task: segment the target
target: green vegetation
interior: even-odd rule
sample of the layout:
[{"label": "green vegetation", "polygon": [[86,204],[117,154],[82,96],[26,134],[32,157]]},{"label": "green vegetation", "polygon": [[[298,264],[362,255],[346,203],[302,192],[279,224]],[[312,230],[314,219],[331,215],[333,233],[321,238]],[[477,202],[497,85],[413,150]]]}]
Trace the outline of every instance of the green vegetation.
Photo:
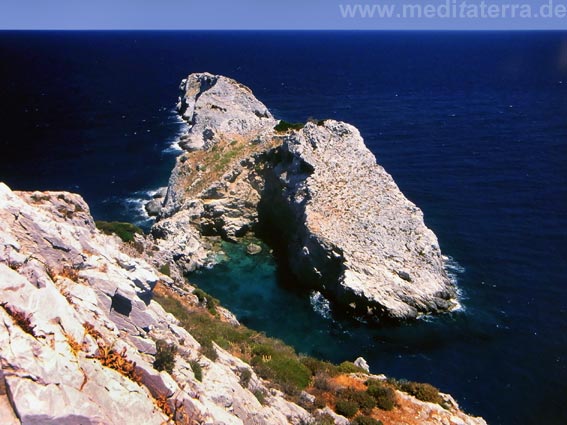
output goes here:
[{"label": "green vegetation", "polygon": [[367,393],[374,398],[376,402],[376,406],[383,410],[392,410],[395,406],[396,401],[395,392],[391,387],[384,385],[381,381],[375,380],[370,380],[366,382],[367,386],[368,386]]},{"label": "green vegetation", "polygon": [[260,403],[260,404],[265,405],[266,401],[265,399],[266,395],[264,391],[260,389],[256,389],[253,393],[256,398]]},{"label": "green vegetation", "polygon": [[240,381],[240,385],[244,388],[248,388],[252,375],[252,373],[250,369],[246,368],[241,368],[239,369]]},{"label": "green vegetation", "polygon": [[171,272],[169,263],[165,263],[159,267],[159,272],[167,276],[170,276]]},{"label": "green vegetation", "polygon": [[235,158],[240,157],[245,150],[246,146],[245,144],[240,144],[236,141],[232,140],[227,146],[215,145],[211,148],[211,155],[207,158],[206,162],[205,167],[209,166],[213,171],[217,171],[219,172],[225,170],[226,168]]},{"label": "green vegetation", "polygon": [[154,363],[153,364],[154,368],[159,371],[164,370],[171,374],[175,363],[175,355],[177,351],[177,347],[173,343],[169,344],[163,340],[156,340],[156,350],[157,350]]},{"label": "green vegetation", "polygon": [[351,416],[359,410],[361,410],[365,413],[370,413],[376,405],[376,400],[370,395],[367,392],[363,391],[356,390],[352,388],[347,388],[337,392],[337,408],[339,401],[344,402],[350,402],[348,403],[342,403],[343,406],[355,406],[356,408],[355,412]]},{"label": "green vegetation", "polygon": [[421,383],[403,380],[390,379],[387,381],[399,390],[407,393],[413,396],[422,401],[435,403],[440,404],[443,408],[445,403],[443,399],[439,393],[439,389],[430,384],[426,383]]},{"label": "green vegetation", "polygon": [[274,127],[275,132],[284,133],[288,131],[289,130],[297,130],[302,129],[305,125],[305,123],[293,123],[287,122],[283,120],[278,121],[280,122]]},{"label": "green vegetation", "polygon": [[322,120],[312,117],[309,117],[307,121],[311,123],[315,124],[318,126],[323,126],[325,123],[326,119],[322,119]]},{"label": "green vegetation", "polygon": [[218,354],[213,344],[213,340],[204,340],[202,344],[201,345],[200,353],[204,356],[208,358],[213,361],[216,361],[218,358]]},{"label": "green vegetation", "polygon": [[135,234],[143,234],[143,230],[137,226],[133,224],[124,222],[118,222],[96,221],[95,223],[97,228],[104,233],[108,235],[115,234],[121,238],[123,242],[133,242]]},{"label": "green vegetation", "polygon": [[[235,326],[222,320],[205,309],[185,305],[181,299],[171,293],[162,290],[154,292],[154,299],[162,305],[164,309],[177,317],[181,324],[201,345],[201,353],[213,361],[219,356],[214,347],[214,343],[251,365],[256,374],[281,390],[298,403],[300,391],[305,389],[315,396],[315,401],[307,403],[304,407],[311,411],[333,404],[337,413],[353,419],[353,424],[366,425],[382,424],[369,416],[376,407],[387,411],[396,408],[396,389],[404,391],[423,401],[432,401],[443,405],[438,390],[431,385],[405,381],[369,379],[365,382],[366,387],[362,389],[359,385],[355,388],[344,382],[360,382],[360,377],[344,377],[350,373],[367,373],[350,362],[343,362],[339,366],[312,357],[299,355],[289,346],[278,340],[240,325]],[[250,386],[252,374],[250,369],[243,367],[238,370],[241,385],[246,389]],[[208,306],[209,301],[205,292],[196,289],[195,293],[201,304]],[[191,365],[197,379],[202,379],[201,365],[193,361]],[[260,389],[253,392],[260,402],[264,404],[266,395]],[[327,423],[325,418],[321,418],[321,424]]]},{"label": "green vegetation", "polygon": [[211,314],[216,315],[217,311],[216,309],[219,303],[217,299],[211,296],[211,295],[200,289],[196,288],[192,293],[198,297],[199,303],[204,305]]},{"label": "green vegetation", "polygon": [[[290,130],[298,130],[302,129],[305,125],[305,123],[292,123],[282,120],[280,120],[278,124],[274,127],[275,131],[279,133],[284,133]],[[310,117],[306,122],[312,123],[318,126],[323,126],[326,120],[319,120],[315,118]]]},{"label": "green vegetation", "polygon": [[353,363],[348,361],[343,361],[338,367],[338,371],[341,373],[360,373],[367,374],[369,373],[365,370],[357,366]]},{"label": "green vegetation", "polygon": [[326,413],[324,413],[316,416],[314,422],[312,422],[312,425],[335,425],[335,422],[332,416]]},{"label": "green vegetation", "polygon": [[349,399],[357,403],[360,409],[364,412],[370,412],[376,405],[376,400],[371,395],[366,392],[362,391],[357,391],[352,389],[348,389],[343,392],[348,394]]},{"label": "green vegetation", "polygon": [[266,337],[265,341],[252,347],[252,358],[251,363],[258,375],[263,378],[277,383],[283,391],[290,395],[297,395],[300,391],[308,386],[311,379],[311,373],[309,369],[300,362],[299,358],[291,348],[285,345],[280,341],[270,339]]},{"label": "green vegetation", "polygon": [[383,425],[382,421],[373,418],[368,416],[360,415],[362,416],[358,416],[350,423],[353,425]]},{"label": "green vegetation", "polygon": [[358,406],[356,402],[350,400],[344,399],[337,399],[335,406],[336,406],[335,411],[339,414],[349,418],[353,417],[358,411]]},{"label": "green vegetation", "polygon": [[163,306],[165,310],[173,314],[201,345],[204,354],[211,359],[209,351],[212,346],[213,341],[223,348],[232,352],[250,363],[258,375],[269,380],[289,395],[296,395],[309,384],[312,374],[311,370],[302,363],[302,359],[293,349],[281,341],[249,329],[243,326],[236,326],[223,322],[204,311],[195,310],[191,312],[177,299],[155,293],[154,298]]},{"label": "green vegetation", "polygon": [[340,373],[337,366],[329,362],[318,359],[313,357],[307,356],[301,356],[301,363],[307,367],[311,372],[313,376],[323,375],[331,377],[339,374]]},{"label": "green vegetation", "polygon": [[202,367],[198,361],[197,361],[194,360],[189,362],[190,365],[195,377],[198,381],[202,382],[203,377],[202,372]]}]

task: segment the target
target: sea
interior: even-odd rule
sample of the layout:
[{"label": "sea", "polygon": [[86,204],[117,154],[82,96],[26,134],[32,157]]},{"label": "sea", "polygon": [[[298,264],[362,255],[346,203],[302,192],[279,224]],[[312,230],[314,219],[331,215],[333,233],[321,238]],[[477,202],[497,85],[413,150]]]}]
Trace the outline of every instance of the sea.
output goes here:
[{"label": "sea", "polygon": [[338,362],[364,356],[375,373],[431,383],[454,396],[466,412],[482,416],[491,424],[563,425],[567,423],[567,32],[23,32],[0,32],[0,180],[17,190],[66,190],[82,194],[96,219],[132,221],[147,229],[152,224],[142,205],[160,187],[165,186],[178,151],[175,140],[186,129],[175,113],[179,81],[190,73],[206,71],[229,76],[249,86],[277,117],[288,121],[333,118],[358,126],[366,144],[408,198],[423,210],[426,223],[437,235],[450,272],[460,291],[462,309],[451,314],[424,318],[415,323],[378,328],[336,316],[321,294],[301,290],[285,267],[266,247],[259,256],[247,256],[242,246],[226,243],[217,267],[192,274],[189,278],[228,306],[244,324],[292,344],[297,351]]}]

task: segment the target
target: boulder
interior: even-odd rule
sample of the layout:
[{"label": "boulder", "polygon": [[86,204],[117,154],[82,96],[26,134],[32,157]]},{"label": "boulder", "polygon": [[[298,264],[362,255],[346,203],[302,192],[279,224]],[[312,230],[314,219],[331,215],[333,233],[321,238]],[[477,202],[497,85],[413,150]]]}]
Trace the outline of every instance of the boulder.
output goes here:
[{"label": "boulder", "polygon": [[370,369],[368,364],[366,360],[362,357],[358,357],[353,363],[354,363],[354,365],[366,371],[366,372],[370,372]]},{"label": "boulder", "polygon": [[262,247],[259,245],[253,243],[249,243],[246,249],[248,255],[255,255],[259,254],[262,250]]}]

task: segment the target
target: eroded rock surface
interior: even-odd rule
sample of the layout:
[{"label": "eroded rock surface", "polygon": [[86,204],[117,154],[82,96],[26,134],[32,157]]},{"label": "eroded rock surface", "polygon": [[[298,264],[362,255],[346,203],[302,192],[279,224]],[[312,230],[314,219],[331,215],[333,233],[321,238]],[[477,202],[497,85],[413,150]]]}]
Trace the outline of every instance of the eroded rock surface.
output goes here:
[{"label": "eroded rock surface", "polygon": [[[318,414],[327,414],[337,425],[350,422],[327,407],[316,411],[313,394],[302,392],[299,403],[311,404],[310,413],[258,376],[250,366],[215,344],[216,361],[203,356],[199,342],[152,298],[156,285],[163,285],[186,298],[193,298],[182,278],[183,273],[214,262],[214,246],[220,237],[236,240],[263,225],[270,225],[288,247],[289,262],[306,284],[313,284],[371,316],[379,314],[399,318],[413,317],[419,312],[440,311],[451,307],[452,288],[447,281],[435,236],[424,226],[421,211],[402,196],[392,179],[376,162],[353,126],[331,121],[283,133],[274,132],[275,119],[247,88],[228,78],[196,73],[183,82],[179,110],[192,126],[183,141],[190,152],[179,156],[165,198],[156,197],[155,213],[160,217],[148,237],[137,236],[134,244],[123,244],[118,237],[100,234],[81,196],[64,192],[14,192],[0,182],[0,417],[5,424],[255,424],[312,424]],[[465,415],[448,395],[448,408],[423,402],[398,391],[395,413],[375,412],[387,424],[456,424],[485,425],[484,420]],[[172,373],[153,368],[159,340],[178,347]],[[226,322],[239,324],[232,314],[221,308],[216,309]],[[202,367],[202,380],[196,379],[195,361]],[[243,385],[241,371],[250,370],[250,379]],[[263,394],[261,403],[255,393]]]},{"label": "eroded rock surface", "polygon": [[179,100],[178,107],[179,112],[182,116],[191,126],[190,132],[181,138],[181,145],[184,149],[191,150],[208,148],[221,138],[240,136],[255,136],[258,132],[274,126],[276,121],[266,107],[256,99],[249,88],[227,77],[205,73],[190,74],[187,79],[183,80],[180,87],[182,94]]},{"label": "eroded rock surface", "polygon": [[[13,192],[0,182],[0,366],[0,413],[4,424],[162,424],[174,419],[181,424],[282,424],[308,422],[311,417],[304,409],[269,391],[262,381],[251,370],[251,385],[245,389],[240,385],[238,368],[247,366],[217,346],[220,359],[214,362],[201,355],[199,343],[152,299],[152,289],[158,281],[173,284],[169,278],[161,274],[116,237],[103,235],[96,229],[87,205],[80,196],[62,192]],[[178,350],[172,375],[153,367],[158,339],[175,344]],[[200,362],[203,370],[202,382],[196,380],[190,361]],[[252,392],[257,389],[267,392],[265,404],[260,404]],[[123,372],[132,367],[130,375]]]},{"label": "eroded rock surface", "polygon": [[446,311],[457,306],[453,286],[446,274],[437,238],[424,224],[422,211],[402,194],[392,178],[376,161],[374,156],[366,147],[357,129],[345,123],[328,120],[321,124],[309,123],[301,130],[292,132],[285,136],[281,149],[280,161],[274,166],[275,177],[265,198],[264,212],[273,217],[274,226],[281,222],[289,237],[285,239],[291,266],[299,277],[332,294],[334,299],[363,316],[383,316],[399,319],[415,318],[418,314]]},{"label": "eroded rock surface", "polygon": [[[157,283],[187,299],[191,297],[180,281],[174,282],[150,265],[134,244],[123,244],[118,237],[103,235],[96,229],[88,207],[80,196],[63,192],[14,192],[0,182],[0,404],[2,424],[181,424],[258,425],[314,423],[318,415],[332,418],[335,424],[349,424],[348,419],[333,412],[330,408],[316,409],[314,395],[303,391],[297,404],[258,376],[248,364],[214,344],[216,357],[213,361],[202,354],[201,346],[177,321],[152,299]],[[452,424],[485,425],[484,420],[465,415],[449,396],[445,396],[446,407],[420,401],[409,395],[396,391],[397,408],[390,412],[376,410],[372,413],[383,419],[385,424]],[[172,373],[156,370],[154,365],[161,341],[177,347]],[[363,386],[367,379],[386,379],[382,376],[363,375],[355,378],[344,377],[342,385],[357,381],[355,387]],[[220,316],[232,323],[230,313],[219,309]],[[195,361],[202,367],[202,378],[195,373]],[[249,380],[242,381],[242,370],[248,371]],[[257,393],[263,394],[261,403]],[[303,406],[311,406],[309,413]]]}]

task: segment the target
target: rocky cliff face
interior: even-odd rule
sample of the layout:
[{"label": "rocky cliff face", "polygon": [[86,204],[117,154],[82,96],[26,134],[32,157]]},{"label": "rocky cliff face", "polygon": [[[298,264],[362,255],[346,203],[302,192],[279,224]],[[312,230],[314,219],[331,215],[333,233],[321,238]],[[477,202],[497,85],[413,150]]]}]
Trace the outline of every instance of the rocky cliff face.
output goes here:
[{"label": "rocky cliff face", "polygon": [[[14,192],[0,183],[0,326],[0,416],[3,424],[160,424],[172,421],[183,424],[283,424],[309,421],[311,417],[305,410],[282,397],[282,393],[267,388],[248,365],[217,347],[218,358],[212,361],[200,353],[200,344],[152,299],[152,288],[160,281],[166,285],[172,281],[154,269],[131,248],[116,237],[103,235],[96,229],[87,205],[78,195],[60,192]],[[154,369],[158,340],[178,347],[172,374]],[[250,383],[244,388],[239,381],[242,369],[250,370]],[[256,390],[264,391],[267,397],[262,405],[252,393]],[[195,376],[195,362],[199,363],[203,375],[200,382]]]},{"label": "rocky cliff face", "polygon": [[291,132],[285,136],[281,149],[280,160],[274,167],[275,181],[270,185],[271,193],[266,195],[263,210],[269,216],[275,214],[269,204],[279,203],[278,216],[286,209],[291,232],[284,233],[291,266],[298,276],[329,293],[344,306],[352,307],[354,314],[371,317],[390,317],[396,319],[415,318],[418,314],[446,311],[456,306],[455,293],[443,267],[443,261],[436,237],[424,224],[422,211],[405,198],[389,174],[377,164],[373,155],[365,146],[357,129],[345,123],[328,120],[320,124],[308,123],[302,130]]},{"label": "rocky cliff face", "polygon": [[[162,252],[177,252],[176,256],[197,258],[179,249],[163,229],[172,226],[185,229],[193,237],[192,253],[207,245],[206,237],[214,235],[233,240],[261,227],[268,236],[273,235],[299,281],[322,292],[339,306],[355,315],[374,320],[389,319],[402,320],[415,318],[422,314],[450,311],[458,306],[454,288],[444,269],[444,263],[436,237],[424,224],[421,210],[404,197],[390,175],[378,164],[355,128],[347,124],[330,120],[308,124],[296,130],[276,127],[274,118],[246,87],[226,77],[192,73],[182,84],[182,96],[178,105],[180,113],[190,125],[184,146],[192,152],[181,155],[172,174],[161,218],[152,231]],[[211,259],[201,255],[202,261],[181,262],[183,270],[190,271]]]},{"label": "rocky cliff face", "polygon": [[[349,420],[328,408],[314,405],[315,396],[304,393],[298,399],[309,411],[287,398],[269,382],[258,377],[251,366],[214,344],[215,359],[211,359],[204,354],[201,346],[185,328],[152,299],[157,286],[190,304],[197,302],[181,281],[174,282],[150,265],[146,259],[153,260],[153,251],[143,253],[143,239],[131,244],[122,243],[118,237],[103,235],[96,229],[87,205],[79,195],[62,192],[13,192],[0,182],[0,416],[2,424],[165,424],[302,424],[333,423],[347,425]],[[445,407],[422,401],[396,390],[396,409],[389,411],[373,410],[373,415],[382,415],[385,424],[448,424],[485,425],[484,420],[465,415],[449,395],[440,395]],[[338,392],[352,385],[360,388],[367,379],[384,380],[383,376],[353,374],[333,378]],[[173,355],[170,372],[155,367],[164,346],[177,348]]]}]

